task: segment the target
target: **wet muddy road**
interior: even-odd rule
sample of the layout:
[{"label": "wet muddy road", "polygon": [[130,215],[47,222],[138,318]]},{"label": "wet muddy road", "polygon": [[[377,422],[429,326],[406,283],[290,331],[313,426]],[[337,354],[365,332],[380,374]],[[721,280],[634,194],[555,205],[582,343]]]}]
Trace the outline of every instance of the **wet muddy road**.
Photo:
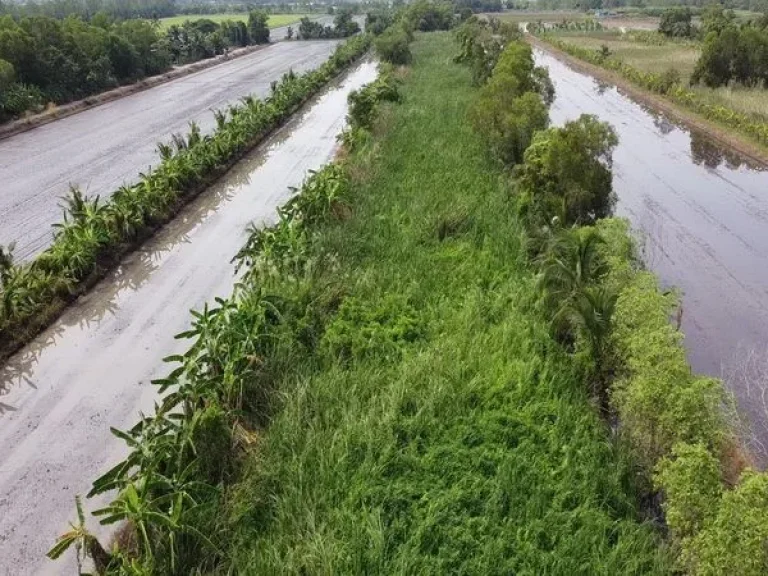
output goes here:
[{"label": "wet muddy road", "polygon": [[167,373],[161,358],[185,350],[189,342],[173,340],[173,335],[188,328],[191,309],[230,293],[234,278],[231,260],[243,243],[247,224],[273,221],[276,207],[290,196],[289,186],[299,186],[308,171],[327,163],[336,149],[336,136],[344,125],[347,93],[376,77],[375,64],[366,61],[304,110],[292,122],[194,202],[152,240],[64,314],[59,321],[13,359],[0,374],[0,435],[5,449],[0,454],[0,574],[74,573],[74,559],[53,564],[43,556],[74,514],[74,495],[87,493],[91,482],[123,456],[123,447],[109,432],[109,427],[127,428],[136,422],[139,410],[148,410],[157,396],[150,381]]},{"label": "wet muddy road", "polygon": [[[108,196],[123,184],[133,182],[157,160],[156,144],[160,141],[168,141],[172,133],[187,133],[189,121],[196,121],[206,133],[216,126],[211,110],[222,108],[248,94],[266,95],[270,84],[291,69],[298,72],[315,68],[328,59],[338,41],[280,42],[253,53],[74,115],[0,141],[0,246],[16,241],[16,257],[20,260],[28,259],[45,248],[51,242],[51,224],[61,221],[60,197],[66,194],[70,184],[78,186],[90,195]],[[283,28],[271,31],[276,39],[285,35]]]},{"label": "wet muddy road", "polygon": [[689,359],[695,371],[725,378],[737,398],[740,408],[754,424],[754,432],[762,443],[768,442],[768,423],[762,389],[768,385],[768,174],[704,137],[681,128],[589,76],[574,71],[550,55],[535,50],[537,63],[548,67],[556,88],[556,98],[550,114],[556,126],[583,113],[593,114],[615,126],[620,142],[614,154],[614,188],[618,196],[617,215],[627,217],[642,238],[644,260],[665,285],[678,287],[683,293],[683,327]]}]

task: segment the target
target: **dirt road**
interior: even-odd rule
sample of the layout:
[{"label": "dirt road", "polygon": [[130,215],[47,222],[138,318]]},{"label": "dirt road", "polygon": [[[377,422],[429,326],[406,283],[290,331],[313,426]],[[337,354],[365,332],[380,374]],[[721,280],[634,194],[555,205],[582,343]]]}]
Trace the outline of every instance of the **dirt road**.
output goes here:
[{"label": "dirt road", "polygon": [[[231,259],[244,242],[247,224],[272,221],[276,208],[290,196],[289,186],[299,186],[309,169],[317,169],[332,157],[345,119],[347,93],[376,77],[375,65],[369,61],[357,67],[337,86],[331,88],[274,137],[235,167],[225,178],[187,207],[175,220],[70,309],[53,326],[11,360],[0,373],[0,435],[5,449],[0,454],[0,574],[74,573],[74,560],[53,564],[43,556],[74,514],[74,495],[88,492],[91,481],[122,457],[123,447],[109,432],[109,427],[127,428],[136,422],[139,409],[148,410],[157,396],[150,381],[165,374],[162,357],[182,351],[190,343],[173,339],[173,335],[189,328],[190,310],[229,294],[234,280]],[[85,501],[91,510],[95,503]]]},{"label": "dirt road", "polygon": [[[61,221],[60,197],[66,194],[70,184],[78,186],[90,195],[108,196],[123,184],[135,181],[139,172],[146,171],[157,159],[156,145],[160,141],[167,141],[174,132],[187,133],[189,121],[196,121],[206,133],[216,125],[211,110],[222,108],[248,94],[265,95],[271,82],[278,79],[291,68],[298,72],[314,68],[326,60],[336,46],[336,41],[278,42],[253,53],[126,97],[17,135],[0,142],[0,246],[16,241],[16,259],[26,260],[43,250],[51,241],[51,224]],[[282,38],[285,33],[282,28],[271,31],[275,38]]]}]

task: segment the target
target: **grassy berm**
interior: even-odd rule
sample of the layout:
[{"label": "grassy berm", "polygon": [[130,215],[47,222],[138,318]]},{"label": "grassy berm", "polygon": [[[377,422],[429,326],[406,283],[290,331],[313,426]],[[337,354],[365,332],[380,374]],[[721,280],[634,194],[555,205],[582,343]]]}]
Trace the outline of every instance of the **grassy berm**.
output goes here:
[{"label": "grassy berm", "polygon": [[230,548],[223,553],[237,574],[643,574],[668,572],[668,557],[654,528],[641,520],[627,459],[611,441],[610,430],[590,401],[573,360],[552,342],[546,324],[537,311],[533,275],[527,265],[508,176],[492,163],[466,117],[475,93],[468,70],[451,61],[457,49],[449,33],[416,36],[412,66],[403,72],[402,103],[383,108],[369,144],[345,159],[354,186],[351,211],[322,229],[312,251],[336,254],[336,266],[327,270],[328,297],[342,302],[318,349],[325,360],[307,359],[281,378],[279,406],[228,494],[220,523]]}]

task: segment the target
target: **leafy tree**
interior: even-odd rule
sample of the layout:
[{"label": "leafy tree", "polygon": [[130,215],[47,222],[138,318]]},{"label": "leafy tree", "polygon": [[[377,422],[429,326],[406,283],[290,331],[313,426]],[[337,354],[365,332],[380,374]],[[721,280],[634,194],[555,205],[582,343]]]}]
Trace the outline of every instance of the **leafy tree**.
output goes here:
[{"label": "leafy tree", "polygon": [[248,31],[250,39],[253,44],[263,44],[269,42],[270,32],[267,23],[268,19],[268,15],[266,12],[257,10],[249,12],[248,25]]},{"label": "leafy tree", "polygon": [[522,160],[525,152],[533,139],[535,133],[546,128],[549,122],[548,108],[538,93],[527,92],[502,106],[493,96],[493,91],[482,91],[471,112],[473,124],[476,130],[484,135],[489,147],[495,156],[508,166],[513,166]]},{"label": "leafy tree", "polygon": [[408,64],[411,60],[411,52],[409,46],[409,40],[407,32],[400,26],[396,26],[388,29],[376,38],[374,44],[376,51],[382,59],[393,64],[400,65]]},{"label": "leafy tree", "polygon": [[705,36],[711,33],[720,34],[726,29],[734,26],[735,15],[732,10],[725,10],[721,4],[713,3],[706,8],[701,17],[701,26],[702,32]]},{"label": "leafy tree", "polygon": [[376,11],[374,12],[370,12],[366,15],[365,24],[365,31],[377,35],[381,34],[392,24],[393,20],[392,14],[388,11]]},{"label": "leafy tree", "polygon": [[439,30],[447,30],[453,27],[454,23],[454,7],[451,3],[439,1],[418,0],[409,4],[402,14],[402,20],[407,27],[411,30],[417,30],[425,32]]},{"label": "leafy tree", "polygon": [[340,9],[334,19],[334,33],[335,37],[344,38],[356,34],[360,32],[360,26],[353,19],[353,12],[349,9]]},{"label": "leafy tree", "polygon": [[13,65],[9,62],[5,60],[0,59],[0,94],[7,90],[15,80],[15,71]]},{"label": "leafy tree", "polygon": [[691,10],[687,7],[674,7],[664,11],[661,18],[658,29],[661,34],[671,37],[690,37],[694,35],[695,30],[692,24],[692,15]]},{"label": "leafy tree", "polygon": [[582,115],[578,120],[567,122],[563,127],[553,128],[537,133],[524,155],[524,162],[517,169],[520,211],[533,223],[539,225],[549,225],[556,217],[562,226],[590,224],[609,215],[615,202],[612,186],[611,160],[612,152],[618,141],[613,128],[590,115]]}]

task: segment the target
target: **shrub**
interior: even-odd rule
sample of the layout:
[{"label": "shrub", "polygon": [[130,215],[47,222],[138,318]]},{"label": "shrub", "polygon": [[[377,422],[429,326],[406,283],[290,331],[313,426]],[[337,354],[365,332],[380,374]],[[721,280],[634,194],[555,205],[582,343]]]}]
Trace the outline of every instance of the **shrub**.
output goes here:
[{"label": "shrub", "polygon": [[266,12],[259,10],[254,10],[249,13],[248,22],[248,32],[251,42],[255,44],[261,44],[268,43],[270,38],[270,31],[267,23],[268,19],[268,15]]},{"label": "shrub", "polygon": [[383,33],[393,22],[393,16],[387,11],[378,11],[376,12],[371,12],[367,13],[365,21],[365,31],[374,35],[377,36]]},{"label": "shrub", "polygon": [[42,93],[35,86],[18,83],[12,83],[0,96],[0,109],[5,116],[10,117],[18,116],[27,111],[33,111],[42,106],[44,102]]},{"label": "shrub", "polygon": [[697,535],[683,542],[682,562],[684,566],[690,574],[698,576],[719,576],[725,574],[732,574],[742,576],[760,576],[768,573],[768,475],[748,471],[743,476],[738,486],[724,493],[713,520],[706,525]]},{"label": "shrub", "polygon": [[448,30],[453,27],[455,21],[454,14],[454,5],[448,2],[437,0],[433,1],[427,0],[418,0],[408,5],[401,15],[401,19],[408,29],[426,32],[440,30]]},{"label": "shrub", "polygon": [[511,41],[520,39],[521,33],[518,27],[506,23],[498,24],[497,20],[481,20],[473,16],[459,27],[456,31],[456,36],[460,51],[455,60],[467,64],[472,72],[474,84],[483,85],[492,73],[507,43]]},{"label": "shrub", "polygon": [[407,32],[400,26],[390,28],[376,38],[374,44],[376,51],[382,60],[397,65],[404,65],[409,63],[412,57],[409,45],[409,38]]},{"label": "shrub", "polygon": [[352,129],[364,128],[369,130],[372,126],[378,104],[385,101],[396,102],[400,101],[400,95],[396,81],[390,70],[386,65],[382,65],[379,76],[375,81],[358,90],[351,92],[348,98],[350,104],[348,116]]},{"label": "shrub", "polygon": [[343,301],[335,319],[331,323],[321,341],[321,346],[327,358],[334,360],[348,361],[373,356],[391,357],[399,355],[402,345],[416,341],[421,336],[423,330],[416,311],[406,300],[397,295],[392,295],[374,303],[367,299],[348,297]]},{"label": "shrub", "polygon": [[671,37],[690,37],[694,35],[695,29],[692,25],[692,15],[691,10],[687,7],[676,7],[665,10],[661,18],[658,29],[661,34]]},{"label": "shrub", "polygon": [[495,156],[508,166],[512,166],[523,160],[523,154],[530,144],[535,133],[546,128],[549,122],[548,109],[538,94],[527,91],[504,107],[502,102],[488,95],[481,95],[471,110],[471,115],[474,128],[485,137],[488,145]]},{"label": "shrub", "polygon": [[[535,133],[546,128],[548,121],[547,103],[551,102],[554,90],[546,70],[534,67],[532,52],[529,46],[522,42],[512,41],[507,44],[494,67],[488,82],[483,86],[470,112],[474,128],[481,133],[493,154],[507,166],[512,166],[521,161]],[[456,37],[463,43],[465,51],[459,58],[484,66],[491,64],[471,56],[466,56],[468,50],[472,51],[475,47],[484,48],[476,44],[472,37],[472,28],[467,28]]]},{"label": "shrub", "polygon": [[658,490],[663,490],[665,497],[664,507],[666,523],[676,538],[685,538],[695,534],[704,526],[705,522],[715,514],[723,490],[719,462],[705,445],[680,443],[672,447],[672,458],[664,458],[657,467],[654,483]]},{"label": "shrub", "polygon": [[520,212],[534,225],[547,225],[557,218],[562,226],[590,224],[609,215],[615,202],[610,165],[612,152],[618,141],[613,128],[589,115],[582,115],[578,120],[569,122],[562,127],[549,129],[536,134],[531,145],[524,154],[524,162],[518,167],[517,174]]}]

